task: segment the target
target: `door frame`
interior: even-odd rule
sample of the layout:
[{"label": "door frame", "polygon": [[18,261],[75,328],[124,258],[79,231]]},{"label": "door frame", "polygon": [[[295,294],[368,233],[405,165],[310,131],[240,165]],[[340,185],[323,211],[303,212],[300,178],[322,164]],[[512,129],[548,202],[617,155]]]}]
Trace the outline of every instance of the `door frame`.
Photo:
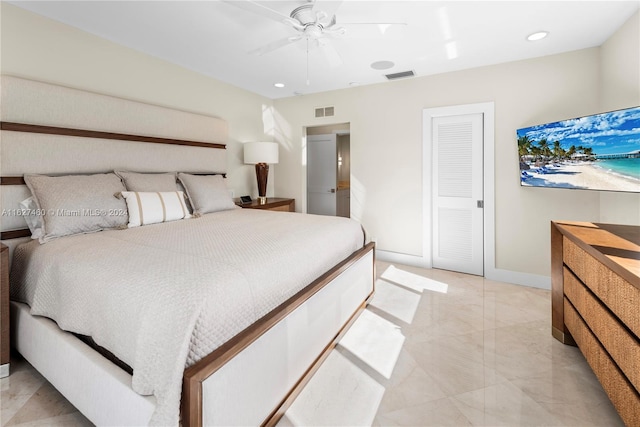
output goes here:
[{"label": "door frame", "polygon": [[483,244],[484,256],[484,277],[491,275],[495,269],[495,161],[494,153],[495,149],[494,111],[495,107],[494,102],[480,103],[423,109],[423,141],[422,145],[423,157],[423,244],[423,261],[426,267],[432,268],[432,241],[433,237],[432,228],[432,136],[432,117],[438,117],[469,114],[483,114],[483,173],[484,185],[483,194],[484,205],[483,228],[484,240]]}]

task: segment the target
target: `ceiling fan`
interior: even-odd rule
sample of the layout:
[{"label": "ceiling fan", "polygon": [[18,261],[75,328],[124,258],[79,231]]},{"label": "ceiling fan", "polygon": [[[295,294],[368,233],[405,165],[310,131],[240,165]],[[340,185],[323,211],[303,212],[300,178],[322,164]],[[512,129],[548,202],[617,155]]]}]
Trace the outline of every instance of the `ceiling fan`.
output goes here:
[{"label": "ceiling fan", "polygon": [[288,45],[301,41],[307,42],[307,61],[310,48],[320,47],[331,67],[342,65],[342,59],[329,39],[344,37],[349,37],[352,28],[358,26],[361,34],[363,28],[370,29],[365,33],[367,38],[384,36],[385,31],[391,26],[403,26],[407,23],[379,23],[375,22],[353,23],[337,23],[335,12],[340,6],[342,1],[309,0],[309,3],[299,6],[292,10],[288,16],[280,12],[255,1],[247,0],[225,0],[225,2],[260,15],[287,26],[295,31],[291,36],[271,42],[248,53],[262,55],[274,51]]}]

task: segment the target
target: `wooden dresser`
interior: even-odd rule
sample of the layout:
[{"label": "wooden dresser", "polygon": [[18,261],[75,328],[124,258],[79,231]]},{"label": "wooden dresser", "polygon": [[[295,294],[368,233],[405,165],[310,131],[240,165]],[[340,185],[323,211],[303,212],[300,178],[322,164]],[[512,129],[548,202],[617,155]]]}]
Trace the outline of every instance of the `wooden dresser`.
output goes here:
[{"label": "wooden dresser", "polygon": [[0,254],[1,258],[0,271],[0,379],[9,375],[10,351],[9,302],[9,251],[7,246],[0,244]]},{"label": "wooden dresser", "polygon": [[578,222],[551,222],[552,285],[552,335],[565,344],[577,345],[587,360],[622,419],[627,426],[640,426],[640,227]]}]

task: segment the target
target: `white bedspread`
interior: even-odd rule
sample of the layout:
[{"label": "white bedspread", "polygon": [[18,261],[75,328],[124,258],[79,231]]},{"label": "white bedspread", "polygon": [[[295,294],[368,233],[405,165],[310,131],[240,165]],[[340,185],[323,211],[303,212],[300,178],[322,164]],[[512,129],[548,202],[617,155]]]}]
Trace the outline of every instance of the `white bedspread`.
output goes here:
[{"label": "white bedspread", "polygon": [[363,235],[359,224],[349,219],[247,209],[236,209],[175,222],[61,238],[41,245],[34,241],[16,248],[11,275],[12,299],[28,303],[32,314],[46,316],[55,320],[62,329],[89,336],[133,368],[133,389],[140,394],[155,394],[158,403],[151,424],[178,425],[183,370],[253,323],[363,245]]}]

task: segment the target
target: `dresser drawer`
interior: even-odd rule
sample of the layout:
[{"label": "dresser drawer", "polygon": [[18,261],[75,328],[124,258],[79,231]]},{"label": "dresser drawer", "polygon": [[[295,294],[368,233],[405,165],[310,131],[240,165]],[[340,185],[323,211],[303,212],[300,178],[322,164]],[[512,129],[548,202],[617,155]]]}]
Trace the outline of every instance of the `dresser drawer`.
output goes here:
[{"label": "dresser drawer", "polygon": [[564,305],[565,321],[566,325],[589,364],[624,422],[628,426],[640,426],[640,396],[609,356],[607,352],[591,332],[588,327],[569,301],[565,298]]},{"label": "dresser drawer", "polygon": [[572,272],[564,268],[564,285],[565,295],[583,319],[593,333],[627,377],[636,390],[640,392],[640,341],[634,337],[632,333],[622,325],[619,321],[575,276]]},{"label": "dresser drawer", "polygon": [[563,236],[563,262],[621,321],[634,333],[636,337],[640,337],[640,289],[634,286],[617,274],[605,266],[565,236]]}]

